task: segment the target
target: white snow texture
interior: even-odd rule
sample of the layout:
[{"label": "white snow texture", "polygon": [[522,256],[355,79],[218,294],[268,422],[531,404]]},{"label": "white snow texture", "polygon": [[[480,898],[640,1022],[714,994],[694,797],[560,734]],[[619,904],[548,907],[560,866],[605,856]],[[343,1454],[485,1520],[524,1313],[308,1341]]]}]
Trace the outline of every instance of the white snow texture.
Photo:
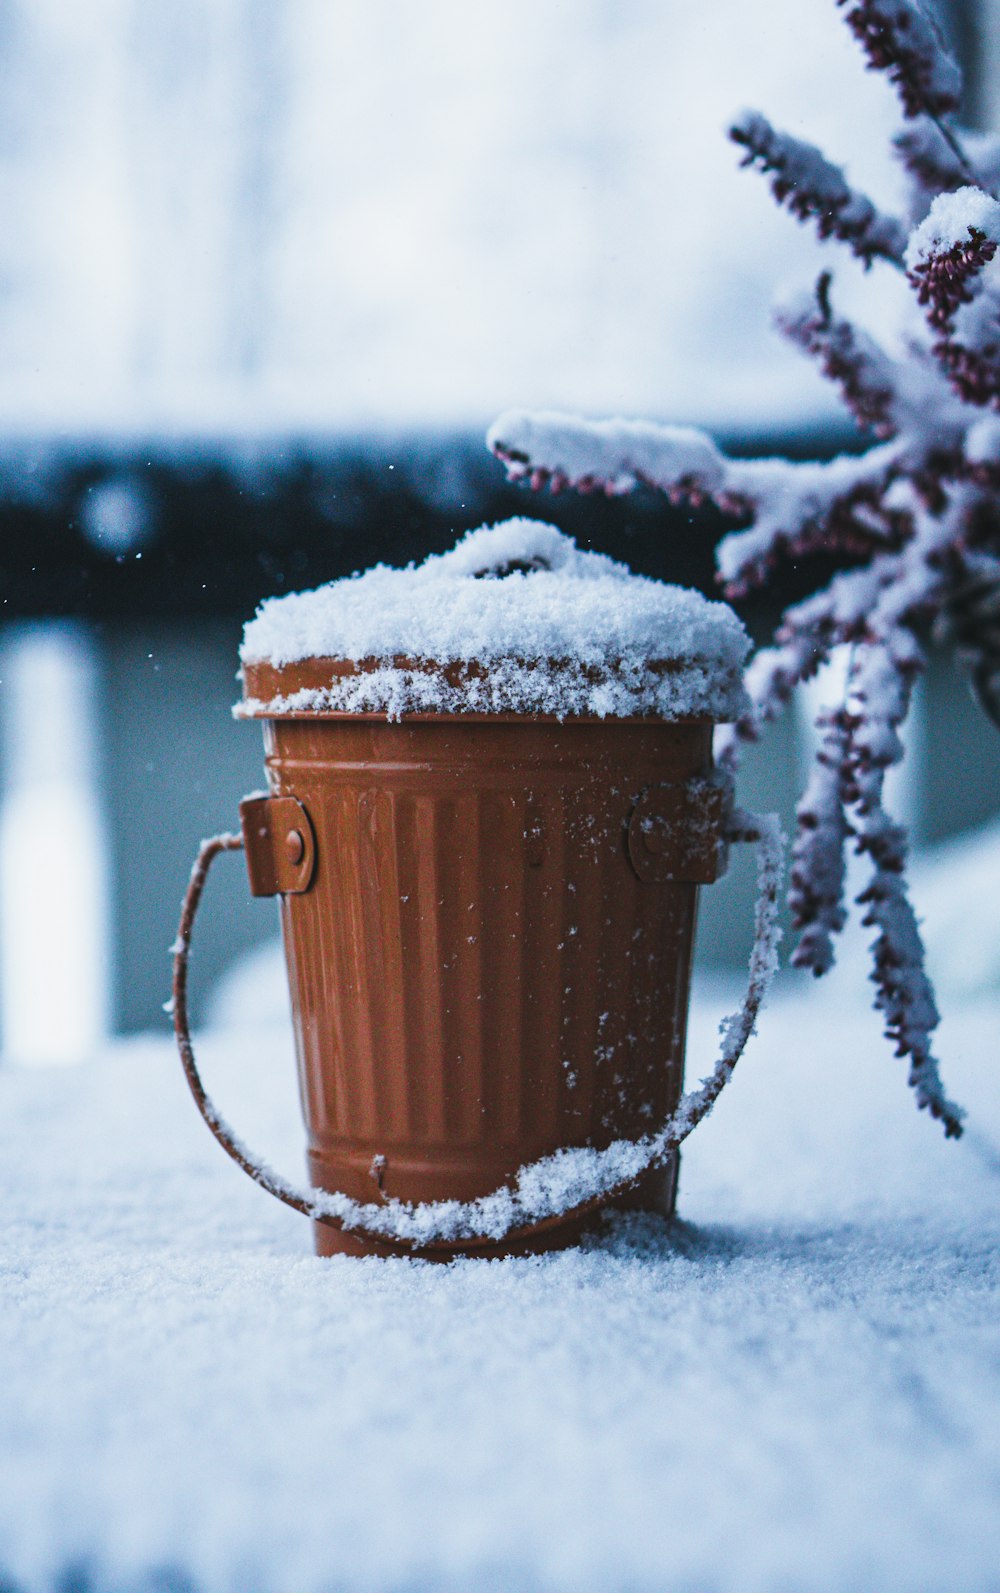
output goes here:
[{"label": "white snow texture", "polygon": [[1000,244],[1000,202],[973,186],[966,186],[954,192],[941,194],[935,198],[925,219],[912,232],[907,246],[905,260],[907,268],[911,270],[955,246],[969,242],[971,229],[980,232],[991,242]]},{"label": "white snow texture", "polygon": [[[469,533],[449,552],[401,570],[382,565],[316,590],[267,600],[246,628],[240,657],[244,665],[264,661],[279,665],[315,657],[365,663],[364,671],[331,678],[328,686],[268,703],[246,702],[243,714],[305,710],[376,711],[395,717],[405,712],[470,710],[607,715],[654,713],[669,717],[735,718],[745,706],[740,670],[749,648],[748,637],[731,609],[692,591],[636,575],[606,556],[579,550],[571,538],[543,522],[520,518]],[[471,665],[461,682],[449,682],[433,665]]]},{"label": "white snow texture", "polygon": [[[0,1586],[22,1593],[442,1593],[917,1593],[992,1593],[1000,1560],[1000,1203],[1000,1077],[995,1066],[996,1006],[968,1007],[945,1023],[942,1045],[975,1127],[956,1145],[900,1098],[901,1082],[856,986],[777,996],[751,1056],[684,1154],[679,1227],[651,1218],[619,1218],[583,1247],[534,1259],[452,1264],[314,1259],[306,1222],[268,1198],[230,1163],[199,1121],[167,1039],[120,1044],[87,1069],[0,1073],[0,1186],[5,1232],[0,1321]],[[252,1143],[294,1174],[302,1154],[289,1030],[260,1028],[202,1038],[211,1088]],[[694,1006],[689,1069],[713,1053],[715,1020],[733,995],[722,989]]]}]

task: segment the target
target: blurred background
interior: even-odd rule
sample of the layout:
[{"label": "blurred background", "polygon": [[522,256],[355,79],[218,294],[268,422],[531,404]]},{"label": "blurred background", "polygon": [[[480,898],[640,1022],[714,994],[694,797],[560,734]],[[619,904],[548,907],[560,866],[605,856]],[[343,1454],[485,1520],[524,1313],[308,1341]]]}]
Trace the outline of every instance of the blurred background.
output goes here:
[{"label": "blurred background", "polygon": [[[772,203],[761,178],[741,171],[724,128],[745,104],[822,147],[879,201],[899,202],[888,146],[897,106],[887,84],[867,73],[832,0],[507,0],[503,8],[443,0],[0,0],[0,1046],[7,1063],[75,1061],[112,1033],[161,1027],[179,899],[200,837],[235,824],[238,797],[262,782],[259,728],[231,721],[240,628],[260,600],[383,561],[404,562],[447,547],[464,529],[520,511],[537,514],[645,572],[713,590],[712,551],[724,523],[641,494],[615,503],[526,497],[506,484],[481,439],[494,414],[511,404],[704,423],[730,449],[818,457],[861,445],[815,372],[771,330],[771,301],[814,277],[828,253]],[[920,848],[936,848],[919,879],[943,930],[931,962],[944,982],[1000,982],[1000,957],[974,929],[956,942],[945,899],[963,870],[977,878],[994,831],[962,840],[1000,810],[1000,737],[978,717],[954,666],[934,657],[913,719],[910,760],[894,797]],[[251,902],[239,863],[214,883],[199,929],[195,1017],[250,999],[254,950],[274,941],[274,904]],[[1000,117],[1000,0],[951,0],[940,16],[967,73],[967,120],[986,129]],[[791,814],[811,738],[807,704],[747,763],[744,798]],[[698,953],[705,968],[731,968],[746,954],[750,884],[742,866],[704,902]],[[891,272],[863,274],[837,254],[838,302],[891,339],[900,305]],[[764,637],[776,614],[758,601],[743,616]]]}]

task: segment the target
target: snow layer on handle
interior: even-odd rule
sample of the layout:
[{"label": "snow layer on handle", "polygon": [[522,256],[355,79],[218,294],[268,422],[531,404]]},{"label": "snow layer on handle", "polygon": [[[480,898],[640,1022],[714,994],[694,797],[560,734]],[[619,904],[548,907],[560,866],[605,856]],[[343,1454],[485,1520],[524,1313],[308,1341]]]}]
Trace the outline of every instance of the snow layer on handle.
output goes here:
[{"label": "snow layer on handle", "polygon": [[332,675],[329,685],[267,704],[246,703],[243,712],[289,712],[320,709],[400,715],[408,712],[503,711],[622,716],[648,712],[670,717],[733,718],[743,710],[742,666],[751,644],[733,610],[691,591],[637,575],[605,555],[580,551],[572,540],[550,524],[519,518],[469,533],[449,552],[401,570],[381,565],[314,591],[267,600],[246,628],[240,657],[244,665],[265,662],[279,666],[310,658],[327,658],[365,666],[345,675]]},{"label": "snow layer on handle", "polygon": [[965,186],[954,192],[938,195],[925,218],[910,236],[905,255],[906,268],[910,271],[955,247],[968,243],[972,232],[981,233],[989,241],[1000,245],[1000,203],[977,187]]},{"label": "snow layer on handle", "polygon": [[563,413],[510,410],[500,415],[487,432],[487,446],[506,463],[510,476],[541,475],[557,484],[575,486],[590,484],[615,494],[628,492],[643,483],[668,491],[688,482],[713,497],[723,488],[727,463],[708,436],[695,428],[661,425],[647,421],[616,419],[586,421]]},{"label": "snow layer on handle", "polygon": [[720,1023],[720,1054],[712,1072],[681,1099],[674,1113],[658,1132],[638,1141],[620,1140],[600,1150],[587,1147],[566,1148],[521,1168],[512,1183],[472,1202],[444,1201],[410,1205],[396,1200],[363,1204],[344,1194],[313,1189],[306,1195],[295,1190],[269,1166],[253,1156],[213,1105],[209,1115],[248,1161],[255,1163],[268,1180],[294,1197],[308,1200],[312,1216],[337,1218],[347,1228],[415,1244],[479,1237],[499,1241],[518,1228],[552,1217],[567,1215],[580,1205],[607,1196],[666,1161],[709,1112],[731,1076],[755,1027],[756,1019],[776,971],[781,933],[779,913],[785,845],[777,818],[735,810],[731,818],[730,839],[756,842],[758,849],[758,891],[747,987],[741,1007]]}]

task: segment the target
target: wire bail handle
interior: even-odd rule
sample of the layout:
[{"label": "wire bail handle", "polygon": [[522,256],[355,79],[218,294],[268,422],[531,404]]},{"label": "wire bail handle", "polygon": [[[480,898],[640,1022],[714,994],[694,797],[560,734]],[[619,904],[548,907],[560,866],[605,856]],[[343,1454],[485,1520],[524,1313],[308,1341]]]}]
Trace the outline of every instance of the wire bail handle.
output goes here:
[{"label": "wire bail handle", "polygon": [[[468,1231],[456,1236],[467,1250],[527,1238],[583,1217],[629,1189],[645,1173],[664,1165],[711,1109],[733,1073],[749,1039],[777,964],[778,916],[784,843],[776,817],[731,809],[724,833],[724,841],[755,844],[758,849],[758,889],[747,988],[739,1009],[721,1023],[722,1047],[713,1072],[683,1097],[665,1126],[635,1146],[639,1158],[626,1176],[600,1183],[601,1152],[595,1156],[595,1179],[601,1186],[568,1209],[533,1218],[522,1197],[523,1220],[517,1220],[519,1192],[543,1170],[547,1157],[520,1170],[512,1192],[505,1187],[471,1204]],[[220,853],[244,850],[244,836],[227,832],[202,841],[187,887],[173,954],[173,1021],[181,1062],[196,1105],[213,1135],[235,1163],[268,1193],[306,1216],[335,1228],[366,1232],[418,1251],[453,1250],[454,1238],[424,1238],[436,1214],[445,1205],[453,1219],[455,1202],[431,1202],[409,1207],[397,1200],[361,1206],[345,1196],[314,1188],[302,1189],[291,1184],[248,1149],[229,1126],[204,1088],[195,1059],[188,1013],[188,969],[192,930],[210,869]],[[476,1228],[476,1211],[507,1192],[516,1220],[501,1234]],[[295,842],[286,851],[285,865],[302,874],[307,841],[301,855]],[[412,1234],[399,1233],[399,1223],[387,1224],[387,1216],[395,1211],[414,1218]],[[243,827],[248,831],[245,802]]]}]

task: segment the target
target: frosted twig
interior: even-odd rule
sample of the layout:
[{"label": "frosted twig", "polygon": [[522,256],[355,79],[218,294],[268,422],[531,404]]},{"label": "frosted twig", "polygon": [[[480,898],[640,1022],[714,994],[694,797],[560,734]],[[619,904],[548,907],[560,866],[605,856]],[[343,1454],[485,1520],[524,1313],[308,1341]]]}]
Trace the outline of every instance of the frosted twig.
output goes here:
[{"label": "frosted twig", "polygon": [[907,234],[900,220],[882,215],[868,198],[856,192],[848,183],[841,168],[829,162],[818,148],[777,130],[758,111],[744,111],[729,129],[729,137],[745,150],[743,165],[754,165],[771,177],[771,188],[775,198],[801,220],[814,221],[821,240],[832,237],[848,244],[852,251],[868,266],[879,257],[901,268]]},{"label": "frosted twig", "polygon": [[830,970],[835,960],[834,939],[847,922],[844,898],[846,844],[851,831],[845,811],[843,783],[848,741],[848,723],[843,709],[821,713],[817,724],[822,733],[819,751],[814,760],[810,777],[796,811],[797,827],[792,854],[789,895],[794,927],[801,935],[791,961],[819,976]]},{"label": "frosted twig", "polygon": [[838,386],[848,407],[860,425],[871,430],[882,439],[893,436],[900,426],[895,410],[899,386],[898,368],[868,334],[858,329],[845,319],[834,315],[830,301],[831,274],[825,271],[819,276],[814,294],[801,297],[780,309],[776,317],[778,326],[786,336],[819,361],[823,374]]},{"label": "frosted twig", "polygon": [[[884,72],[896,88],[906,117],[914,118],[924,114],[938,119],[958,109],[962,86],[960,70],[945,48],[940,31],[918,0],[835,0],[839,7],[847,7],[845,20],[862,47],[872,68]],[[962,155],[959,145],[955,154]]]},{"label": "frosted twig", "polygon": [[872,949],[876,1004],[883,1014],[887,1036],[895,1043],[897,1055],[910,1057],[910,1079],[919,1106],[941,1121],[948,1137],[961,1135],[963,1112],[944,1092],[929,1036],[940,1022],[933,991],[925,970],[924,949],[905,883],[906,831],[887,814],[882,802],[886,770],[901,760],[903,751],[898,732],[908,709],[913,680],[922,663],[915,642],[906,643],[898,634],[857,648],[849,686],[856,707],[849,721],[850,732],[843,764],[858,850],[871,858],[871,881],[857,899],[865,908],[864,925],[878,930]]},{"label": "frosted twig", "polygon": [[832,964],[834,939],[843,925],[843,852],[852,835],[874,869],[864,900],[867,923],[878,931],[873,951],[877,1000],[891,1037],[909,1058],[917,1099],[955,1135],[961,1115],[943,1093],[928,1038],[937,1019],[918,929],[904,888],[905,838],[881,805],[885,770],[902,756],[901,734],[921,656],[915,633],[928,621],[952,621],[987,709],[1000,718],[1000,205],[991,190],[1000,174],[1000,142],[969,135],[966,147],[946,120],[959,106],[961,79],[922,0],[837,0],[873,68],[889,76],[913,125],[896,139],[896,151],[916,185],[912,234],[853,191],[843,172],[812,146],[777,131],[755,111],[740,116],[732,130],[748,161],[768,172],[778,202],[870,263],[880,257],[904,267],[918,324],[902,347],[890,354],[861,326],[833,313],[830,274],[823,273],[813,294],[780,312],[779,325],[837,387],[855,420],[880,440],[865,452],[820,463],[730,459],[704,433],[637,422],[579,422],[563,416],[507,413],[490,432],[491,445],[516,480],[619,494],[643,483],[677,499],[711,500],[739,523],[717,548],[718,573],[728,597],[768,584],[779,559],[821,552],[837,562],[836,573],[782,615],[771,646],[761,649],[745,676],[752,707],[716,736],[717,758],[726,771],[838,646],[855,647],[850,703],[824,720],[816,764],[800,804],[790,899],[801,937],[796,959],[820,974]]},{"label": "frosted twig", "polygon": [[956,135],[929,118],[917,121],[901,129],[892,139],[895,152],[918,190],[918,202],[923,201],[915,220],[921,220],[930,200],[939,195],[972,184],[995,197],[1000,173],[1000,140],[991,135],[974,134],[963,128],[960,141],[960,155],[955,152]]},{"label": "frosted twig", "polygon": [[585,493],[599,491],[614,497],[646,484],[676,499],[710,500],[736,506],[729,479],[732,466],[706,434],[693,428],[660,425],[644,421],[586,421],[562,413],[509,410],[500,415],[487,433],[487,445],[503,463],[511,481],[526,481],[535,491],[549,484],[555,491],[568,486]]},{"label": "frosted twig", "polygon": [[588,421],[559,413],[510,410],[498,417],[488,433],[487,443],[505,466],[511,480],[527,482],[536,491],[547,484],[618,496],[644,485],[665,493],[672,501],[715,502],[722,510],[753,521],[752,529],[725,539],[719,548],[719,570],[730,596],[761,582],[779,555],[794,556],[821,546],[865,552],[883,538],[870,511],[859,517],[854,509],[876,504],[898,458],[894,445],[821,463],[806,461],[794,465],[783,459],[733,460],[722,453],[705,433],[693,429],[622,420]]},{"label": "frosted twig", "polygon": [[959,307],[972,301],[978,289],[978,278],[995,254],[1000,237],[1000,203],[977,188],[970,187],[939,196],[910,238],[905,259],[907,274],[931,326],[937,331],[947,331]]}]

